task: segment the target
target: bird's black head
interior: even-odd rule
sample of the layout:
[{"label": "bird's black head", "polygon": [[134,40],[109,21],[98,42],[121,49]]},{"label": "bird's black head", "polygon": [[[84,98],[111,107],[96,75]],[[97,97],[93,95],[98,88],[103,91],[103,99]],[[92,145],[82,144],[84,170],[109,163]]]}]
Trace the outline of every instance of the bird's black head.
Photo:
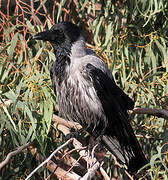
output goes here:
[{"label": "bird's black head", "polygon": [[75,42],[79,38],[80,34],[79,28],[74,24],[70,22],[60,22],[62,23],[58,23],[52,26],[51,29],[43,32],[41,32],[35,35],[33,38],[39,40],[48,41],[52,44],[54,48],[58,48],[59,46],[63,47],[65,43],[66,44],[71,44]]}]

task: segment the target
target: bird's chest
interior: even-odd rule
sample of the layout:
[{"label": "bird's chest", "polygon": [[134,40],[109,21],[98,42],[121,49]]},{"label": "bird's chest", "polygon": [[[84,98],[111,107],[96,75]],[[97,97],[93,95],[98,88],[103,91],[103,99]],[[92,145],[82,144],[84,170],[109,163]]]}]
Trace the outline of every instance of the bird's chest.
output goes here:
[{"label": "bird's chest", "polygon": [[105,125],[104,120],[103,110],[95,91],[91,83],[84,78],[82,74],[78,71],[72,75],[69,75],[67,79],[65,79],[57,89],[57,99],[60,110],[64,117],[68,120],[77,122],[81,124],[88,132],[94,130],[96,135],[97,134],[96,130],[101,127],[101,129],[104,129]]},{"label": "bird's chest", "polygon": [[57,80],[57,84],[56,93],[59,106],[60,109],[65,118],[66,118],[69,120],[75,121],[77,119],[83,119],[82,115],[84,114],[83,110],[85,109],[86,103],[84,95],[84,84],[79,81],[80,77],[79,78],[80,74],[76,73],[75,75],[69,75],[59,84]]},{"label": "bird's chest", "polygon": [[70,75],[65,81],[63,81],[57,92],[57,98],[59,106],[61,112],[64,117],[65,118],[70,121],[74,121],[80,123],[83,127],[87,127],[88,125],[86,121],[88,118],[87,116],[90,114],[90,110],[88,104],[88,100],[87,93],[86,88],[87,90],[88,85],[84,83],[80,74],[76,73],[74,75]]}]

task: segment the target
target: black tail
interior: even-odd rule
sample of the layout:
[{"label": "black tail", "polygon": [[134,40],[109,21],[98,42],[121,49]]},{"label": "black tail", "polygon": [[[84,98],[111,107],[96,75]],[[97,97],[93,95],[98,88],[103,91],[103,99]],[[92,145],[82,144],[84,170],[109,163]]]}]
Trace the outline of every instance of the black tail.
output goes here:
[{"label": "black tail", "polygon": [[105,145],[110,152],[114,155],[115,155],[118,160],[123,163],[127,165],[129,174],[130,173],[133,174],[139,170],[142,167],[149,162],[147,160],[145,157],[137,140],[135,136],[136,135],[133,135],[129,136],[129,144],[126,145],[124,142],[124,145],[121,145],[121,141],[120,143],[116,138],[117,137],[112,137],[109,135],[103,135],[102,140]]}]

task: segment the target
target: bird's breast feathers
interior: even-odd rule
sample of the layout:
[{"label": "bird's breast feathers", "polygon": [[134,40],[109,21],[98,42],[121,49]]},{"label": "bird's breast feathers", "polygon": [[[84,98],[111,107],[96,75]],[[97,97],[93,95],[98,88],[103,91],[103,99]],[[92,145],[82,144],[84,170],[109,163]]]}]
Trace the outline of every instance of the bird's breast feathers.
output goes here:
[{"label": "bird's breast feathers", "polygon": [[103,108],[99,99],[97,95],[97,93],[91,81],[87,75],[86,69],[85,71],[86,66],[80,66],[80,68],[78,67],[75,71],[71,72],[67,79],[61,83],[57,96],[59,105],[64,117],[71,121],[75,121],[78,122],[87,129],[87,127],[91,127],[92,130],[99,126],[100,121],[102,123],[101,125],[102,129],[105,128],[105,118]]}]

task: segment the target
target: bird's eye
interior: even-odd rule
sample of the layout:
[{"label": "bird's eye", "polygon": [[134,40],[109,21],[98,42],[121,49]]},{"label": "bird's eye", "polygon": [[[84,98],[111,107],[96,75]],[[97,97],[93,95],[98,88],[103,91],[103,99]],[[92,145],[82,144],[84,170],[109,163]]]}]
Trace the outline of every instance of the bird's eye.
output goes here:
[{"label": "bird's eye", "polygon": [[55,29],[53,30],[55,34],[59,34],[57,35],[63,34],[63,30],[61,29]]},{"label": "bird's eye", "polygon": [[59,44],[63,43],[65,39],[64,31],[61,29],[53,29],[52,32],[52,41]]}]

